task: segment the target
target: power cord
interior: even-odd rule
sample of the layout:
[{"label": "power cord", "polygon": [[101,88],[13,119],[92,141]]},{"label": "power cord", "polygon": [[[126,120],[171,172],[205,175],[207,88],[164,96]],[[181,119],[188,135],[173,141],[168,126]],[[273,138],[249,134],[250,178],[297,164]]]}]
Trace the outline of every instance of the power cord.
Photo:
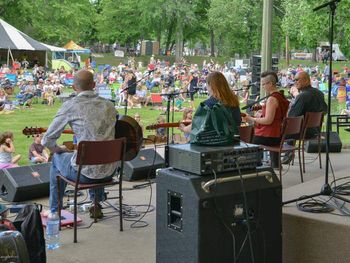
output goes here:
[{"label": "power cord", "polygon": [[[145,184],[138,185],[134,185],[132,188],[128,188],[127,190],[131,190],[140,189],[144,188],[148,186],[150,187],[150,194],[149,201],[147,205],[140,205],[130,206],[123,204],[122,210],[123,208],[123,219],[126,221],[133,222],[130,226],[130,228],[138,228],[147,227],[149,224],[145,221],[142,220],[147,214],[154,211],[155,207],[151,205],[152,198],[153,194],[152,183],[150,176],[151,175],[151,171],[154,170],[155,161],[157,156],[156,147],[155,141],[149,139],[143,138],[143,140],[148,140],[153,142],[154,144],[155,152],[153,158],[152,164],[149,168],[146,180],[149,181]],[[138,207],[142,207],[146,206],[147,207],[146,211],[136,211],[137,206]],[[119,211],[120,207],[112,205],[108,203],[107,209],[108,207],[112,207],[117,211]],[[138,218],[136,217],[141,217],[136,220],[132,219],[133,218]],[[110,189],[110,191],[115,191],[112,189]]]},{"label": "power cord", "polygon": [[148,172],[146,181],[147,180],[149,183],[150,191],[150,195],[148,205],[146,210],[139,219],[134,222],[129,226],[132,228],[137,228],[144,227],[144,225],[138,226],[137,224],[141,222],[141,221],[150,211],[152,198],[153,194],[153,190],[151,181],[150,176],[151,172],[154,168],[155,162],[157,155],[157,148],[155,142],[154,145],[154,153],[152,165],[149,169]]},{"label": "power cord", "polygon": [[250,249],[251,259],[252,263],[254,263],[255,262],[253,245],[252,243],[251,230],[250,221],[248,211],[248,205],[245,187],[244,185],[243,178],[239,164],[239,158],[236,159],[236,164],[240,178],[241,186],[243,194],[244,206],[245,215],[247,224],[247,228],[248,232],[247,231]]},{"label": "power cord", "polygon": [[297,202],[296,205],[299,210],[304,212],[315,213],[329,213],[334,211],[335,209],[330,205],[328,203],[329,200],[325,202],[326,201],[321,201],[317,199],[313,198],[311,198],[311,199],[301,203]]},{"label": "power cord", "polygon": [[227,225],[219,212],[217,208],[216,197],[217,178],[217,176],[215,170],[212,170],[213,174],[214,174],[215,182],[213,190],[214,206],[214,212],[215,214],[219,219],[223,225],[228,231],[231,235],[233,243],[233,254],[234,262],[236,262],[236,241],[235,236],[231,228]]}]

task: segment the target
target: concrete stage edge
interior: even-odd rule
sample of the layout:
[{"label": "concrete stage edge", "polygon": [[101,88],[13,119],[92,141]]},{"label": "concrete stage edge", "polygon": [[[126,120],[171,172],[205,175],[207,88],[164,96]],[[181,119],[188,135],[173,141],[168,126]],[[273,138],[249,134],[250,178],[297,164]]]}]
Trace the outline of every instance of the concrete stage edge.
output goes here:
[{"label": "concrete stage edge", "polygon": [[[282,218],[283,222],[283,263],[327,263],[334,262],[341,263],[350,262],[350,221],[348,216],[342,216],[330,214],[310,213],[299,211],[295,204],[284,205]],[[285,201],[297,198],[303,195],[318,193],[324,183],[324,178],[320,177],[304,183],[293,186],[283,190],[283,200]],[[327,200],[330,198],[325,196],[323,199]],[[339,214],[339,210],[333,212]],[[350,205],[346,205],[349,209]]]}]

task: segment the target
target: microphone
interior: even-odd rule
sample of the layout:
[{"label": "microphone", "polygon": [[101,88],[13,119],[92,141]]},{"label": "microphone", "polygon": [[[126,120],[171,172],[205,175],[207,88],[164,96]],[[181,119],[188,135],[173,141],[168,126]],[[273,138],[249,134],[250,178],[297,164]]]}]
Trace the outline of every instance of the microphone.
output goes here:
[{"label": "microphone", "polygon": [[255,86],[259,84],[259,82],[253,82],[255,83],[251,83],[243,87],[248,87]]},{"label": "microphone", "polygon": [[332,0],[334,1],[330,1],[319,6],[313,9],[314,12],[319,10],[325,7],[334,5],[340,2],[342,0]]},{"label": "microphone", "polygon": [[247,88],[258,85],[260,83],[257,82],[253,82],[255,83],[251,83],[247,85],[245,85],[241,88],[239,89],[235,89],[232,91],[242,91],[246,89]]},{"label": "microphone", "polygon": [[195,87],[195,89],[194,87],[192,91],[187,91],[190,93],[195,93],[199,91],[204,91],[204,89],[199,87]]}]

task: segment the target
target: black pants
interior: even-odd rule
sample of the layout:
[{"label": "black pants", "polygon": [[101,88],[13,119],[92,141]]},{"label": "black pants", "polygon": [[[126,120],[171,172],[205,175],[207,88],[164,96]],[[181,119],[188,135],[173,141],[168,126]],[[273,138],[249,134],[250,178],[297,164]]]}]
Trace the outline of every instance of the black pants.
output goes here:
[{"label": "black pants", "polygon": [[[279,146],[281,138],[270,137],[254,136],[253,141],[254,145],[255,144],[270,146]],[[270,155],[271,163],[272,168],[279,168],[279,164],[280,160],[279,155],[277,152],[274,152],[270,151]]]}]

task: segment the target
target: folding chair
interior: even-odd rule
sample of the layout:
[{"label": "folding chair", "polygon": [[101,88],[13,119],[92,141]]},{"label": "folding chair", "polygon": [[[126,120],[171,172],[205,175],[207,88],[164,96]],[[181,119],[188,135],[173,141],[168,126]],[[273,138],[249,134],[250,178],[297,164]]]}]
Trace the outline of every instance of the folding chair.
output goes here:
[{"label": "folding chair", "polygon": [[304,149],[305,149],[304,144],[306,143],[304,142],[315,138],[306,138],[307,130],[310,128],[316,128],[318,129],[318,133],[316,139],[317,139],[318,147],[318,157],[319,161],[320,169],[322,169],[321,150],[321,134],[320,134],[322,126],[323,120],[323,112],[306,112],[305,116],[305,120],[303,124],[302,131],[299,143],[300,145],[301,143],[303,172],[305,173],[305,158]]},{"label": "folding chair", "polygon": [[153,106],[156,105],[162,105],[162,98],[160,94],[158,93],[151,93],[151,102]]},{"label": "folding chair", "polygon": [[301,182],[303,182],[303,178],[302,165],[300,155],[300,147],[299,143],[298,146],[285,144],[285,141],[291,136],[296,136],[294,135],[300,136],[301,132],[302,132],[303,116],[298,116],[300,117],[286,117],[283,122],[282,127],[282,134],[280,144],[279,146],[269,146],[261,145],[261,147],[268,151],[277,152],[279,156],[278,158],[279,162],[279,174],[281,185],[282,183],[282,170],[281,157],[281,153],[286,152],[292,151],[293,153],[293,159],[295,154],[295,150],[298,150],[299,166],[300,170]]},{"label": "folding chair", "polygon": [[[126,147],[126,141],[125,137],[108,141],[79,141],[76,162],[78,166],[77,181],[72,181],[59,174],[57,175],[58,195],[58,210],[61,221],[60,184],[60,180],[63,180],[74,187],[74,243],[77,243],[77,195],[80,190],[90,189],[94,189],[106,186],[119,185],[119,209],[120,227],[120,231],[123,231],[122,204],[122,176],[123,172]],[[82,184],[80,181],[81,172],[84,165],[97,165],[113,163],[120,161],[120,169],[115,170],[115,174],[119,174],[118,178],[112,178],[109,182]],[[94,222],[97,222],[96,211],[94,211]],[[94,205],[95,209],[97,205],[96,195],[95,194]]]},{"label": "folding chair", "polygon": [[240,138],[243,142],[247,143],[251,143],[252,141],[254,131],[254,127],[252,126],[240,126],[239,128],[239,132]]}]

